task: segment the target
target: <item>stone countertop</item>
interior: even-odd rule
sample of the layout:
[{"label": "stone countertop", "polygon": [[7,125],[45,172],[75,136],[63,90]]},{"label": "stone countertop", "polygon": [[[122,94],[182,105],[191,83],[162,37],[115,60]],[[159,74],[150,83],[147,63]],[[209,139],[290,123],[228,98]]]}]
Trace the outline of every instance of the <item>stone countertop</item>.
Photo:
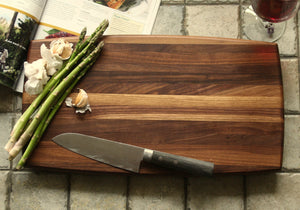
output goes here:
[{"label": "stone countertop", "polygon": [[[235,209],[239,210],[250,209],[298,209],[300,205],[300,107],[299,84],[299,29],[300,15],[287,21],[287,28],[285,34],[278,42],[281,59],[284,93],[285,132],[283,160],[282,170],[278,172],[243,175],[217,175],[213,177],[187,178],[172,176],[133,176],[110,174],[81,174],[75,173],[35,171],[27,169],[20,171],[14,171],[14,162],[7,161],[7,154],[4,150],[0,150],[0,209],[119,209],[183,209]],[[163,0],[160,6],[152,34],[189,35],[234,38],[245,38],[242,31],[243,22],[241,12],[249,2],[245,0]],[[1,86],[0,91],[0,129],[1,137],[0,142],[3,148],[7,141],[13,125],[20,115],[22,100],[21,96]]]}]

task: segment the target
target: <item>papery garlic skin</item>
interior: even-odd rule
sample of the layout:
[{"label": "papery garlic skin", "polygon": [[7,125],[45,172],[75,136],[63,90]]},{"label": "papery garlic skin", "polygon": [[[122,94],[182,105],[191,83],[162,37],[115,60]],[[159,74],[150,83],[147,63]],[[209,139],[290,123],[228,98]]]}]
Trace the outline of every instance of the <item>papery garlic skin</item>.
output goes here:
[{"label": "papery garlic skin", "polygon": [[72,50],[73,44],[61,38],[60,39],[54,40],[50,43],[50,51],[52,55],[52,56],[57,57],[62,60],[64,60],[69,59],[72,53],[73,49]]},{"label": "papery garlic skin", "polygon": [[92,112],[92,110],[89,104],[88,103],[85,107],[81,108],[76,108],[75,113],[78,114],[78,113],[83,114],[87,111]]},{"label": "papery garlic skin", "polygon": [[67,97],[65,100],[65,103],[67,107],[73,107],[72,100],[72,98],[71,97]]},{"label": "papery garlic skin", "polygon": [[25,91],[30,95],[36,95],[42,92],[43,88],[43,84],[38,80],[30,80],[30,79],[26,81],[24,87],[25,87]]},{"label": "papery garlic skin", "polygon": [[46,64],[45,60],[41,59],[38,59],[38,60],[31,62],[33,63],[24,62],[24,73],[27,78],[33,77],[33,76],[37,78],[38,79],[42,79],[43,75],[43,71],[45,70],[45,66]]},{"label": "papery garlic skin", "polygon": [[62,67],[63,62],[62,59],[61,59],[57,57],[52,55],[51,51],[44,45],[46,44],[42,44],[40,48],[42,58],[45,60],[46,64],[46,66],[47,74],[51,76],[58,70]]},{"label": "papery garlic skin", "polygon": [[25,84],[25,90],[28,94],[33,95],[39,94],[43,90],[43,86],[46,84],[49,79],[45,67],[45,62],[43,59],[39,59],[31,63],[25,62],[24,63],[24,73],[25,75],[28,79]]}]

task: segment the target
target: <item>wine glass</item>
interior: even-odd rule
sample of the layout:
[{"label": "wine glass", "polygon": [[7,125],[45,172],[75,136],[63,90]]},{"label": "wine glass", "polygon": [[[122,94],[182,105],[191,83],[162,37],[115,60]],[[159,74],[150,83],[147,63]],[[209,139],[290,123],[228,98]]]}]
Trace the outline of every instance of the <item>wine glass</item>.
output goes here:
[{"label": "wine glass", "polygon": [[242,15],[244,21],[243,30],[245,34],[249,39],[262,41],[273,42],[277,41],[284,33],[286,26],[286,20],[294,16],[297,12],[300,4],[300,0],[251,0],[251,6],[244,10]]}]

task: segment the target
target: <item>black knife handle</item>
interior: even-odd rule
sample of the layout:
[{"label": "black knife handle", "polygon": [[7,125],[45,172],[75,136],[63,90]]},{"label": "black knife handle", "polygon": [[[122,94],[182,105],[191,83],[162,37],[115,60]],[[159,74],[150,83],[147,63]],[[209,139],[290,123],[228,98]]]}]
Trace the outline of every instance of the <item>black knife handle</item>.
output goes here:
[{"label": "black knife handle", "polygon": [[212,162],[208,162],[181,156],[171,154],[157,151],[153,150],[145,149],[144,154],[143,161],[150,163],[167,168],[172,169],[179,171],[185,172],[196,175],[212,175],[213,173],[214,165]]}]

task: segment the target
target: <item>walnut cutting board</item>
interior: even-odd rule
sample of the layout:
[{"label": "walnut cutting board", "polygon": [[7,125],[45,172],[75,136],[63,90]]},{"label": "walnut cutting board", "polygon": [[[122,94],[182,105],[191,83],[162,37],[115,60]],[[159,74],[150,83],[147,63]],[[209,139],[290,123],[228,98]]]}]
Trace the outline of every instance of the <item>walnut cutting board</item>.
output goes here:
[{"label": "walnut cutting board", "polygon": [[[65,132],[75,132],[104,138],[170,153],[213,162],[215,163],[215,173],[246,172],[281,169],[283,138],[283,97],[279,56],[276,44],[242,40],[198,37],[170,36],[108,36],[104,38],[105,44],[102,55],[94,66],[77,86],[86,90],[89,95],[92,112],[77,116],[72,109],[63,105],[56,115],[28,163],[27,166],[74,170],[124,173],[128,172],[92,160],[66,150],[51,141],[52,137]],[[40,58],[39,46],[43,43],[51,42],[48,40],[32,41],[28,58],[29,62]],[[169,173],[170,171],[147,164],[142,164],[141,174]],[[23,97],[24,110],[33,99],[24,92]],[[73,97],[78,90],[74,90]]]}]

